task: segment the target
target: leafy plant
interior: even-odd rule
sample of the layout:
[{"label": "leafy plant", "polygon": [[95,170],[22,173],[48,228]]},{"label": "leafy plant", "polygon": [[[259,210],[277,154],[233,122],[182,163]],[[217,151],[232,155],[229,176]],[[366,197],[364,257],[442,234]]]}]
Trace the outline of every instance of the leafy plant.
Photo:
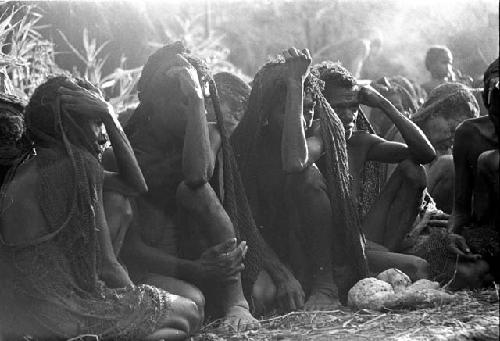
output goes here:
[{"label": "leafy plant", "polygon": [[0,18],[0,46],[3,51],[8,51],[5,55],[3,52],[0,57],[3,65],[11,80],[17,95],[24,97],[30,96],[39,84],[43,82],[49,74],[59,73],[63,71],[55,64],[53,43],[44,38],[39,31],[47,27],[38,24],[42,16],[34,5],[18,5],[8,6],[4,5],[5,10]]},{"label": "leafy plant", "polygon": [[108,40],[98,47],[95,37],[90,39],[87,28],[83,28],[83,52],[80,52],[68,39],[62,31],[58,30],[58,32],[71,50],[85,65],[85,70],[82,76],[94,84],[100,87],[103,79],[102,70],[105,63],[109,56],[110,55],[105,55],[102,59],[100,55],[109,42]]},{"label": "leafy plant", "polygon": [[[228,60],[230,51],[224,43],[225,35],[211,31],[206,33],[207,28],[203,25],[202,20],[203,14],[196,14],[192,16],[186,14],[183,16],[175,15],[173,23],[167,24],[160,22],[163,32],[167,42],[182,41],[185,46],[195,55],[203,58],[213,72],[225,71],[238,73],[242,73],[237,67]],[[155,48],[162,47],[164,44],[157,41],[150,41],[149,45]]]}]

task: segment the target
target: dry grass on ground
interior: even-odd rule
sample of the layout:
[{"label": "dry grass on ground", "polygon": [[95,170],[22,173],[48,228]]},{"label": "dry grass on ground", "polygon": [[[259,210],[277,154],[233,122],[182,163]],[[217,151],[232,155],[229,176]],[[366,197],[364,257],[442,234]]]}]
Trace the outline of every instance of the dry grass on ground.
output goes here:
[{"label": "dry grass on ground", "polygon": [[232,341],[295,340],[367,340],[371,341],[384,340],[493,340],[499,340],[499,299],[497,289],[480,291],[465,291],[457,292],[455,298],[451,303],[412,310],[388,310],[381,312],[365,310],[355,311],[344,307],[338,310],[323,312],[295,312],[262,320],[260,329],[254,331],[240,332],[220,332],[214,329],[216,324],[206,325],[201,335],[197,337],[195,341],[215,341],[228,340]]}]

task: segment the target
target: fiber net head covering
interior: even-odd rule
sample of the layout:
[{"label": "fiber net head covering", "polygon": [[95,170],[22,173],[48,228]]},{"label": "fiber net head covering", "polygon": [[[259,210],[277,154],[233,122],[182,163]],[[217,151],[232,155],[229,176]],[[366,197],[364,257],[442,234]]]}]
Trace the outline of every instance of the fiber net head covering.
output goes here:
[{"label": "fiber net head covering", "polygon": [[[226,103],[229,110],[223,111],[224,117],[228,130],[234,129],[242,118],[245,112],[251,89],[249,85],[244,80],[233,74],[228,72],[220,72],[215,74],[213,78],[217,86],[218,93],[221,103]],[[216,120],[212,107],[208,104],[207,109],[207,119],[211,122],[215,122]],[[232,131],[228,131],[228,133],[232,133]]]},{"label": "fiber net head covering", "polygon": [[[75,90],[81,89],[74,80],[64,77],[54,77],[36,89],[26,109],[26,122],[27,130],[37,149],[37,154],[34,158],[39,176],[38,200],[48,231],[43,237],[17,244],[8,244],[0,237],[0,261],[2,268],[2,292],[7,294],[11,304],[0,302],[0,306],[12,309],[12,321],[5,323],[9,328],[5,331],[14,335],[28,333],[37,337],[58,336],[67,338],[76,336],[80,333],[90,333],[105,339],[120,337],[135,339],[144,337],[154,331],[167,313],[170,299],[167,293],[152,287],[125,288],[116,290],[107,288],[98,278],[99,266],[99,252],[96,231],[101,228],[95,215],[102,205],[99,201],[102,189],[103,171],[97,159],[98,147],[90,132],[90,125],[82,119],[85,115],[68,111],[61,104],[58,90],[61,86]],[[2,312],[1,319],[9,316]]]},{"label": "fiber net head covering", "polygon": [[[321,93],[322,83],[315,75],[310,74],[304,83],[305,91],[311,93],[317,104],[316,108],[321,124],[321,132],[325,148],[325,154],[327,169],[325,176],[334,219],[332,229],[338,230],[338,226],[346,226],[345,231],[340,231],[332,246],[337,257],[334,262],[345,265],[345,277],[339,285],[340,289],[346,291],[358,280],[365,277],[368,273],[364,249],[364,240],[359,227],[358,217],[349,190],[349,178],[345,137],[345,133],[342,124]],[[251,203],[258,211],[257,174],[259,167],[259,156],[256,146],[263,133],[263,129],[275,105],[285,102],[286,90],[283,77],[285,70],[284,60],[280,59],[266,64],[259,70],[254,79],[246,113],[235,132],[231,137],[247,194]]]},{"label": "fiber net head covering", "polygon": [[[418,97],[415,90],[410,81],[406,78],[402,76],[396,76],[388,78],[384,77],[378,80],[373,84],[376,89],[385,97],[392,95],[398,95],[401,99],[401,106],[398,106],[394,103],[393,103],[399,111],[403,114],[408,117],[412,114],[416,112],[418,108]],[[379,84],[385,88],[381,88]]]},{"label": "fiber net head covering", "polygon": [[434,116],[442,116],[448,119],[453,119],[458,113],[466,115],[462,119],[477,117],[479,116],[479,106],[474,96],[468,87],[460,83],[446,83],[440,85],[431,91],[427,100],[418,111],[410,117],[416,124],[418,124]]}]

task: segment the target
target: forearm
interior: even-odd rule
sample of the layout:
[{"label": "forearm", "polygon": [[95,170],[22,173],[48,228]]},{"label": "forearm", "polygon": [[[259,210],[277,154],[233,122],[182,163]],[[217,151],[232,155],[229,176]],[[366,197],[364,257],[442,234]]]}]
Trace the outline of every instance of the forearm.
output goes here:
[{"label": "forearm", "polygon": [[157,248],[149,246],[143,243],[139,243],[135,247],[127,248],[123,248],[124,258],[129,259],[131,263],[140,264],[150,272],[166,276],[173,277],[193,283],[194,282],[199,282],[202,277],[200,268],[196,262],[190,260],[182,259],[167,253]]},{"label": "forearm", "polygon": [[469,149],[468,145],[470,142],[469,136],[463,134],[463,129],[457,129],[455,140],[455,144],[453,148],[453,156],[455,177],[452,219],[450,227],[451,231],[456,233],[460,233],[464,226],[468,225],[471,221],[472,205],[472,198],[474,182],[473,173],[468,161],[468,154]]},{"label": "forearm", "polygon": [[111,143],[113,147],[113,150],[120,176],[124,182],[138,192],[143,193],[147,191],[147,186],[144,178],[134,154],[133,150],[124,132],[117,124],[112,116],[108,113],[103,120]]},{"label": "forearm", "polygon": [[399,112],[387,99],[383,98],[380,102],[379,106],[395,125],[401,134],[410,151],[415,161],[421,164],[426,164],[432,161],[436,157],[436,153],[432,145],[418,126]]},{"label": "forearm", "polygon": [[214,165],[214,159],[211,152],[208,127],[204,110],[204,104],[202,99],[192,98],[190,101],[188,110],[195,111],[188,114],[188,120],[186,126],[184,141],[182,160],[182,167],[185,181],[188,186],[194,188],[198,187],[208,182],[213,173]]},{"label": "forearm", "polygon": [[461,176],[461,172],[457,172],[455,179],[455,187],[453,209],[450,228],[452,232],[460,234],[463,228],[471,223],[471,204],[472,190],[470,190],[470,184],[468,180],[464,180],[463,176]]},{"label": "forearm", "polygon": [[287,91],[281,145],[281,152],[283,167],[286,172],[292,172],[301,171],[306,165],[308,157],[308,153],[303,122],[303,80],[291,79],[287,81]]},{"label": "forearm", "polygon": [[210,146],[211,156],[213,160],[216,160],[218,152],[220,148],[222,143],[220,134],[216,124],[210,124],[208,125],[209,133]]}]

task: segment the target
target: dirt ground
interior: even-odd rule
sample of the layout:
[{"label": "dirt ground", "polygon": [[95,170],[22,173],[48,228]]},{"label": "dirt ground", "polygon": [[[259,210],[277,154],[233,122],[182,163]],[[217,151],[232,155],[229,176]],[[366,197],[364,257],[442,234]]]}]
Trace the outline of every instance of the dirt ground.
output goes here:
[{"label": "dirt ground", "polygon": [[216,329],[216,323],[209,324],[203,329],[203,333],[196,337],[194,341],[212,341],[229,340],[233,341],[294,340],[312,340],[316,341],[337,340],[366,340],[373,341],[382,340],[386,341],[393,340],[407,341],[414,340],[499,340],[499,303],[498,288],[480,291],[466,291],[456,292],[454,298],[451,303],[435,305],[423,308],[376,311],[366,310],[354,311],[346,307],[336,310],[324,312],[293,312],[283,316],[275,316],[261,320],[261,326],[258,330],[242,332],[221,331]]}]

